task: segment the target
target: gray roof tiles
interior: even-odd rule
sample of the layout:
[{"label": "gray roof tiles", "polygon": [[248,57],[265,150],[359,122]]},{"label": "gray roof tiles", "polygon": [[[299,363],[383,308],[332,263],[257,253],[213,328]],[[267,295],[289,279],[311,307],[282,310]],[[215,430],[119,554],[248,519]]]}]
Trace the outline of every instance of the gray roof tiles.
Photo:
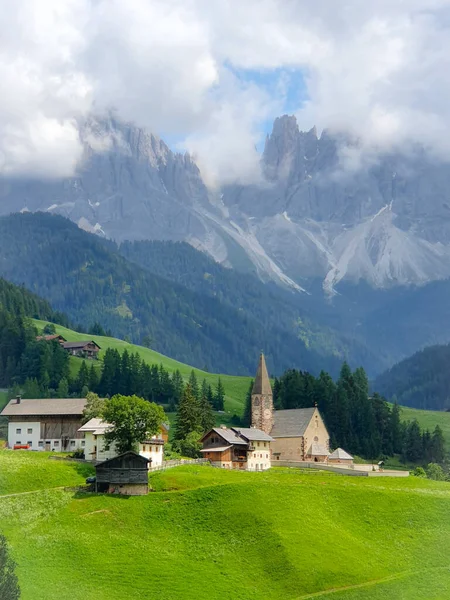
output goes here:
[{"label": "gray roof tiles", "polygon": [[274,441],[272,437],[264,432],[258,429],[254,428],[239,428],[233,427],[232,429],[245,438],[250,441],[267,441],[269,442]]},{"label": "gray roof tiles", "polygon": [[316,409],[314,406],[310,408],[280,410],[274,411],[273,415],[274,419],[274,424],[270,435],[275,438],[286,437],[294,437],[303,436],[311,420]]},{"label": "gray roof tiles", "polygon": [[236,432],[231,429],[224,429],[220,428],[213,428],[213,431],[219,435],[226,441],[230,444],[236,444],[245,445],[248,443],[244,439],[240,438],[236,433]]},{"label": "gray roof tiles", "polygon": [[15,398],[8,403],[0,414],[3,416],[36,416],[43,415],[47,416],[56,415],[62,415],[81,416],[86,403],[86,398],[68,398],[50,399],[21,399],[19,404]]}]

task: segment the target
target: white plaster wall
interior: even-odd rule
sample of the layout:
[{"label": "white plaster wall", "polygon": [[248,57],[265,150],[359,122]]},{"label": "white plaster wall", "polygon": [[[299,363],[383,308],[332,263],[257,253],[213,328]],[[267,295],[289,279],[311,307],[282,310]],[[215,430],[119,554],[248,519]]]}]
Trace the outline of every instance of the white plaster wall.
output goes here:
[{"label": "white plaster wall", "polygon": [[261,470],[268,470],[271,466],[271,455],[270,442],[252,442],[255,449],[254,451],[248,453],[247,458],[247,469],[252,471]]},{"label": "white plaster wall", "polygon": [[[50,449],[50,450],[59,452],[63,450],[61,439],[40,439],[41,427],[40,421],[32,422],[27,421],[25,422],[16,421],[8,423],[8,447],[13,448],[19,441],[22,445],[29,444],[32,450],[37,450],[42,451]],[[65,451],[72,451],[81,446],[82,439],[69,440],[69,444]],[[17,429],[21,429],[21,433],[16,433]],[[45,444],[46,441],[50,441],[50,445]],[[28,433],[31,428],[32,432]],[[42,445],[38,444],[42,441]]]}]

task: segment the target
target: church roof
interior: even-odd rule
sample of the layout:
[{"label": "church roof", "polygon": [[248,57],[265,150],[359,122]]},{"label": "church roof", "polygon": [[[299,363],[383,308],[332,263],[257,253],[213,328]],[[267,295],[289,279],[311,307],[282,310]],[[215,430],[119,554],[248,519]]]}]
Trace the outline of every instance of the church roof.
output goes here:
[{"label": "church roof", "polygon": [[303,436],[311,420],[316,409],[314,406],[309,408],[293,409],[274,411],[273,416],[274,424],[270,434],[273,437],[296,437]]},{"label": "church roof", "polygon": [[344,450],[342,448],[338,448],[335,450],[330,455],[329,453],[329,458],[334,459],[346,460],[350,460],[354,458],[352,456]]},{"label": "church roof", "polygon": [[263,395],[268,394],[272,394],[272,390],[263,352],[261,353],[259,361],[257,373],[255,378],[254,383],[252,390],[252,394],[259,394]]}]

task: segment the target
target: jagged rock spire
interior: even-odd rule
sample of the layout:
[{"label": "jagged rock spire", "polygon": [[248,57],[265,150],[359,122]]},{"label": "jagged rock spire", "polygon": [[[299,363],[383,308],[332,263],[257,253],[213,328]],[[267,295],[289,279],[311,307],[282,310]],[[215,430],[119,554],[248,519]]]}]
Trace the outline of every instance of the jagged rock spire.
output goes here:
[{"label": "jagged rock spire", "polygon": [[252,394],[265,395],[272,395],[272,390],[265,361],[264,355],[261,351],[257,372],[252,390]]}]

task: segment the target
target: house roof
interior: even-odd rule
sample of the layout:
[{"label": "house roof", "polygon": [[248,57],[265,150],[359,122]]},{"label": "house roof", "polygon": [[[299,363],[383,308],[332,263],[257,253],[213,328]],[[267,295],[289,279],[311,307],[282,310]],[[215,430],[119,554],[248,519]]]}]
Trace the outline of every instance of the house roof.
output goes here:
[{"label": "house roof", "polygon": [[230,444],[247,445],[246,441],[237,435],[237,433],[231,429],[219,428],[213,428],[212,430],[223,438],[227,442]]},{"label": "house roof", "polygon": [[227,446],[215,447],[211,447],[200,450],[200,452],[222,452],[232,447],[233,446],[229,445]]},{"label": "house roof", "polygon": [[[78,429],[79,432],[90,432],[96,435],[103,435],[108,429],[113,427],[113,425],[109,423],[105,422],[100,418],[92,418]],[[156,438],[146,440],[141,443],[153,443],[157,444],[160,443],[164,443],[162,439],[154,437]],[[163,427],[168,428],[167,424],[162,424]]]},{"label": "house roof", "polygon": [[96,470],[99,466],[101,468],[110,464],[121,463],[123,459],[132,459],[130,458],[136,459],[143,463],[149,463],[149,460],[141,455],[133,451],[129,451],[119,455],[101,462],[96,465]]},{"label": "house roof", "polygon": [[312,456],[328,456],[329,451],[328,450],[325,446],[318,444],[312,444],[310,448],[309,454]]},{"label": "house roof", "polygon": [[303,436],[313,416],[316,409],[315,407],[308,408],[281,410],[274,411],[273,416],[274,424],[270,435],[275,438],[280,437],[296,437]]},{"label": "house roof", "polygon": [[240,435],[250,441],[267,441],[269,442],[274,441],[272,437],[261,430],[254,428],[237,428],[233,427],[232,429]]},{"label": "house roof", "polygon": [[72,349],[83,348],[89,344],[94,344],[99,349],[101,348],[100,347],[95,341],[91,340],[85,340],[83,341],[69,342],[65,342],[63,343],[63,347],[67,349]]},{"label": "house roof", "polygon": [[259,361],[257,373],[254,382],[252,390],[252,394],[259,394],[263,395],[268,394],[272,394],[272,390],[263,352],[261,353]]},{"label": "house roof", "polygon": [[74,415],[81,416],[86,403],[86,398],[66,398],[50,399],[21,399],[19,404],[15,398],[9,402],[0,414],[3,416],[13,416],[66,415]]},{"label": "house roof", "polygon": [[55,340],[57,339],[66,342],[66,340],[62,335],[58,334],[54,334],[50,335],[45,335],[37,336],[36,339],[38,341],[43,341],[41,340],[50,341]]},{"label": "house roof", "polygon": [[354,458],[351,455],[341,448],[337,448],[335,451],[330,454],[329,454],[328,458],[335,459],[342,459],[351,460]]}]

